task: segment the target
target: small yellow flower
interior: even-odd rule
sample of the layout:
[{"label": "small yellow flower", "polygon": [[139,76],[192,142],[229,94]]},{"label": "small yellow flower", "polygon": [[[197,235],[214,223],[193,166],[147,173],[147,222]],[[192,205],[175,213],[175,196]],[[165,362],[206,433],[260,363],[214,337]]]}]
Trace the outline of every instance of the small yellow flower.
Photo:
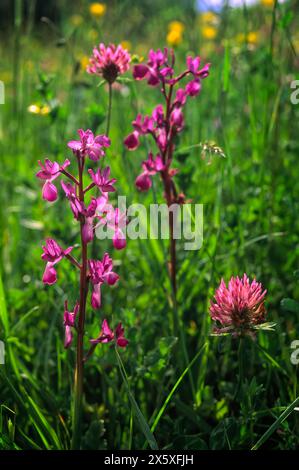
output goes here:
[{"label": "small yellow flower", "polygon": [[265,7],[272,7],[274,4],[275,0],[261,0],[261,4]]},{"label": "small yellow flower", "polygon": [[182,33],[177,31],[178,30],[171,30],[167,35],[167,43],[171,46],[175,46],[179,45],[182,41]]},{"label": "small yellow flower", "polygon": [[83,21],[83,17],[80,15],[75,14],[70,17],[70,21],[72,25],[77,26],[81,25]]},{"label": "small yellow flower", "polygon": [[217,29],[215,27],[211,26],[204,26],[201,30],[202,36],[206,39],[214,39],[217,35]]},{"label": "small yellow flower", "polygon": [[89,62],[89,57],[85,55],[80,58],[80,65],[82,70],[85,71],[86,71],[86,67],[88,66]]},{"label": "small yellow flower", "polygon": [[259,33],[257,32],[249,32],[247,36],[247,41],[249,44],[256,45],[258,43],[259,37]]},{"label": "small yellow flower", "polygon": [[40,114],[43,115],[47,115],[49,114],[51,110],[49,106],[47,105],[45,105],[41,107],[40,110]]},{"label": "small yellow flower", "polygon": [[106,11],[106,5],[102,3],[91,3],[89,9],[90,12],[94,17],[98,18],[104,15]]},{"label": "small yellow flower", "polygon": [[182,22],[178,21],[173,21],[169,23],[168,28],[169,31],[177,31],[179,33],[183,33],[184,29],[185,31],[185,26]]},{"label": "small yellow flower", "polygon": [[120,42],[122,43],[120,43],[124,50],[125,49],[129,51],[131,50],[132,45],[130,41],[126,40],[122,41]]},{"label": "small yellow flower", "polygon": [[29,113],[36,114],[40,114],[41,109],[39,105],[33,104],[31,104],[27,109]]},{"label": "small yellow flower", "polygon": [[199,22],[204,25],[215,25],[215,26],[219,24],[219,16],[214,13],[210,11],[208,11],[200,14],[199,18]]}]

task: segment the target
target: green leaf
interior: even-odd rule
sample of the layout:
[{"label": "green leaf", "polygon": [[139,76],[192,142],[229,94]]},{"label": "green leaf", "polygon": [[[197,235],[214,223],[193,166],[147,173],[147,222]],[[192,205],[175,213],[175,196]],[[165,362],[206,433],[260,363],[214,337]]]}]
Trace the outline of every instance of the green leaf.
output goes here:
[{"label": "green leaf", "polygon": [[165,410],[173,395],[182,381],[185,376],[196,361],[202,352],[205,347],[206,347],[207,343],[205,343],[200,349],[185,369],[177,381],[167,397],[157,415],[153,424],[150,431],[154,432]]},{"label": "green leaf", "polygon": [[256,450],[260,448],[269,438],[279,427],[283,422],[294,410],[299,403],[299,397],[297,397],[285,410],[268,429],[263,435],[251,449],[252,450]]},{"label": "green leaf", "polygon": [[137,419],[141,429],[149,445],[152,450],[158,450],[158,445],[154,436],[137,403],[132,393],[131,392],[130,387],[128,381],[126,372],[120,356],[116,348],[115,349],[116,355],[120,371],[125,384],[132,407]]}]

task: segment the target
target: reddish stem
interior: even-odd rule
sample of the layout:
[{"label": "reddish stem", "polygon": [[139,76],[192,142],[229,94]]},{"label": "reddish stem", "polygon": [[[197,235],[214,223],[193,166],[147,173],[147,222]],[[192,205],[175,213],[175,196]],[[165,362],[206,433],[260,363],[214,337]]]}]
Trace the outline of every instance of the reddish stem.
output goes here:
[{"label": "reddish stem", "polygon": [[70,173],[66,170],[64,169],[60,169],[60,172],[65,175],[65,176],[71,180],[77,185],[79,185],[79,183],[77,179]]},{"label": "reddish stem", "polygon": [[[88,288],[87,261],[87,246],[83,236],[83,229],[86,217],[82,216],[80,221],[81,243],[81,260],[82,262],[80,274],[80,288],[79,311],[79,316],[77,334],[77,345],[76,364],[74,384],[74,397],[73,422],[72,449],[80,449],[81,433],[82,401],[83,395],[84,356],[83,340],[84,336],[85,315],[86,307],[86,300]],[[84,203],[83,175],[84,165],[84,160],[78,156],[79,182],[78,188],[80,201]]]}]

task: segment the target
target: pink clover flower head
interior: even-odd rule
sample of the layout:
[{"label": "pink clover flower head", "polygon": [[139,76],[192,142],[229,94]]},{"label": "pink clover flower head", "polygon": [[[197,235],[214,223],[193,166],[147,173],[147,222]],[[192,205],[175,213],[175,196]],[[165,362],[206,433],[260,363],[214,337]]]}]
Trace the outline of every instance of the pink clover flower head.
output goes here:
[{"label": "pink clover flower head", "polygon": [[52,285],[52,284],[56,283],[57,279],[56,269],[53,267],[72,251],[73,247],[69,247],[64,251],[60,246],[54,239],[48,238],[46,241],[46,245],[42,247],[43,251],[41,258],[47,262],[45,270],[43,275],[42,280],[44,284]]},{"label": "pink clover flower head", "polygon": [[121,323],[118,324],[114,332],[109,326],[108,322],[105,318],[102,323],[101,331],[97,339],[91,339],[90,342],[95,345],[96,345],[100,343],[106,344],[104,343],[109,343],[115,340],[117,346],[124,348],[127,346],[129,341],[124,337],[124,328],[123,328]]},{"label": "pink clover flower head", "polygon": [[59,176],[61,170],[63,170],[70,164],[70,160],[65,160],[65,162],[60,166],[57,162],[53,162],[49,159],[45,159],[44,165],[39,159],[38,163],[41,168],[42,169],[37,172],[36,177],[44,181],[45,181],[42,190],[42,195],[43,199],[53,203],[58,197],[58,192],[56,186],[51,182]]},{"label": "pink clover flower head", "polygon": [[75,325],[75,322],[77,314],[79,310],[79,304],[77,301],[72,312],[68,311],[68,303],[66,299],[65,303],[64,316],[64,321],[63,321],[65,329],[65,335],[64,346],[66,349],[71,345],[73,337],[72,329]]},{"label": "pink clover flower head", "polygon": [[101,42],[98,47],[94,47],[92,56],[87,67],[87,72],[91,74],[95,74],[101,76],[111,85],[118,77],[118,76],[123,74],[130,68],[131,57],[127,50],[120,45],[108,44],[110,45],[106,46]]},{"label": "pink clover flower head", "polygon": [[245,273],[242,278],[236,277],[232,277],[227,286],[223,279],[215,293],[215,302],[211,302],[210,310],[211,318],[225,328],[216,329],[216,332],[220,332],[230,331],[236,334],[244,334],[249,333],[256,325],[260,325],[264,323],[266,314],[264,299],[267,291],[263,289],[262,284],[256,281],[255,279],[251,282]]},{"label": "pink clover flower head", "polygon": [[104,147],[105,148],[109,147],[111,143],[109,138],[107,136],[103,135],[94,136],[93,132],[89,129],[85,131],[79,128],[78,133],[80,140],[73,140],[68,142],[68,147],[72,150],[74,154],[78,154],[82,157],[88,156],[91,160],[96,161],[105,155]]}]

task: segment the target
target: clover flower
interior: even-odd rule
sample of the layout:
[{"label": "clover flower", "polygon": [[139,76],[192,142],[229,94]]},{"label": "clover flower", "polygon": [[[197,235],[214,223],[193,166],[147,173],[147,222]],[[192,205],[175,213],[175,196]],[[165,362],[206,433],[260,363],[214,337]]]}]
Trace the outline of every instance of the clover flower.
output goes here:
[{"label": "clover flower", "polygon": [[87,72],[91,74],[95,74],[101,76],[110,84],[114,83],[117,78],[128,70],[131,62],[131,57],[127,50],[120,45],[117,46],[113,44],[106,46],[102,43],[98,47],[93,48],[93,53],[90,59],[89,64],[87,67]]},{"label": "clover flower", "polygon": [[221,325],[222,328],[215,327],[215,333],[225,333],[230,332],[236,335],[249,334],[259,325],[262,325],[265,321],[266,311],[264,303],[264,299],[267,291],[263,289],[262,284],[256,281],[255,279],[251,282],[245,273],[242,278],[236,277],[232,277],[227,286],[223,279],[222,279],[218,288],[215,293],[215,302],[211,301],[210,312],[212,320]]}]

